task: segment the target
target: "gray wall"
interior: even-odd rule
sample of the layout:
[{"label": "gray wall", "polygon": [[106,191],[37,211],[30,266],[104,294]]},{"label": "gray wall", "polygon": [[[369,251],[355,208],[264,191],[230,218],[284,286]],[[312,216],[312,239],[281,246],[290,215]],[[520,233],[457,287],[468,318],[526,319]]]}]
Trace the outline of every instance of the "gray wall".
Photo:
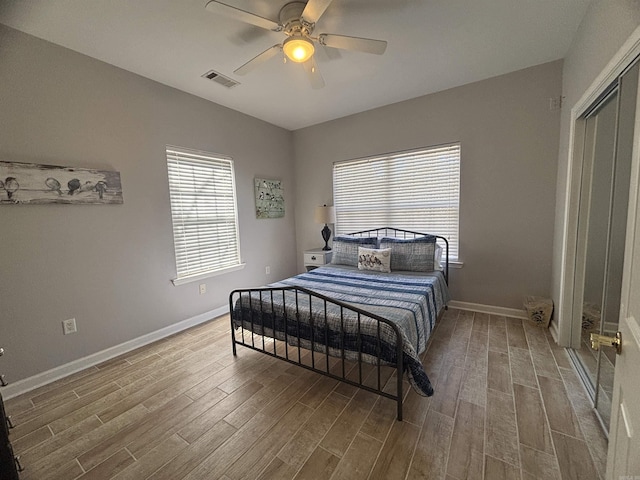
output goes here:
[{"label": "gray wall", "polygon": [[[336,161],[450,142],[461,142],[460,255],[465,267],[451,271],[451,291],[454,300],[521,309],[523,295],[550,295],[550,287],[555,201],[556,172],[560,111],[550,111],[549,98],[560,96],[562,61],[557,61],[299,130],[294,132],[294,155],[296,159],[296,237],[299,251],[321,245],[320,226],[313,223],[313,210],[316,205],[332,204],[332,164]],[[298,255],[298,269],[302,270],[302,257]]]},{"label": "gray wall", "polygon": [[[8,352],[2,360],[2,371],[11,381],[22,379],[225,305],[229,291],[234,287],[259,285],[291,275],[296,269],[292,140],[290,132],[0,25],[0,160],[114,170],[121,172],[124,205],[33,205],[0,207],[0,343]],[[243,270],[177,287],[171,284],[175,269],[165,153],[166,143],[229,155],[235,160]],[[257,220],[254,213],[253,176],[281,177],[285,190],[285,219]],[[61,321],[75,316],[79,333],[63,337]],[[207,283],[207,293],[199,296],[198,283]],[[271,276],[265,276],[265,265],[271,265]]]},{"label": "gray wall", "polygon": [[[565,57],[563,69],[563,86],[564,106],[561,117],[559,157],[558,165],[553,257],[552,282],[552,297],[558,307],[560,298],[562,263],[562,243],[564,228],[564,217],[566,205],[566,194],[568,187],[568,163],[571,111],[597,77],[631,34],[640,24],[640,0],[597,0],[592,3],[582,21],[569,52]],[[559,318],[559,339],[561,344],[568,344],[570,336],[570,319]],[[556,308],[556,312],[563,310]]]}]

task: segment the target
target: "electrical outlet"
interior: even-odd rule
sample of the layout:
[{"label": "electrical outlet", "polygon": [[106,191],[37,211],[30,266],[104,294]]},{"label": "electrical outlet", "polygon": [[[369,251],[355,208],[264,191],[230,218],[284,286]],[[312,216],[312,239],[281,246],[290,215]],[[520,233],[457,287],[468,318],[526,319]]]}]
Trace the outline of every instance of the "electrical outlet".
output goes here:
[{"label": "electrical outlet", "polygon": [[199,294],[202,295],[206,293],[206,284],[200,284],[199,287]]},{"label": "electrical outlet", "polygon": [[266,266],[265,269],[265,273],[266,275],[270,275],[271,268],[270,266]]},{"label": "electrical outlet", "polygon": [[70,319],[62,321],[63,330],[63,334],[66,335],[71,334],[77,332],[77,329],[75,317]]}]

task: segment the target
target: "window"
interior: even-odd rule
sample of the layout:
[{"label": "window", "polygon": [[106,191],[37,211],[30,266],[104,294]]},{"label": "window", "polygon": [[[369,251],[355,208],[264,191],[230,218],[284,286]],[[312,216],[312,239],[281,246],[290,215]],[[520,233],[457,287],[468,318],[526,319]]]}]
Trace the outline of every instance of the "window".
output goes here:
[{"label": "window", "polygon": [[334,201],[336,212],[336,234],[342,234],[379,227],[394,227],[440,235],[449,240],[450,258],[455,261],[458,257],[459,237],[460,144],[452,144],[355,160],[336,162],[333,169]]},{"label": "window", "polygon": [[166,150],[177,273],[177,277],[173,282],[179,284],[205,277],[228,270],[241,267],[233,163],[231,159],[210,153],[167,146]]}]

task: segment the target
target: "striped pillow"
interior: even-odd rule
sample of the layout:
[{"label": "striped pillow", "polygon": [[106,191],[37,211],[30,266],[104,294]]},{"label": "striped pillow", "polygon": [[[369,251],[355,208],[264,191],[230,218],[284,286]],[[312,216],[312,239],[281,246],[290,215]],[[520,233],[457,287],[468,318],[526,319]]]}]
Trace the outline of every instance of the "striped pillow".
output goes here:
[{"label": "striped pillow", "polygon": [[391,270],[426,272],[430,272],[434,270],[434,259],[436,240],[435,236],[428,235],[411,239],[402,239],[387,237],[382,238],[380,242],[380,248],[391,248]]},{"label": "striped pillow", "polygon": [[332,257],[331,264],[354,266],[354,267],[358,266],[358,246],[365,246],[374,249],[377,245],[377,238],[373,237],[359,237],[339,236],[334,238],[332,245]]}]

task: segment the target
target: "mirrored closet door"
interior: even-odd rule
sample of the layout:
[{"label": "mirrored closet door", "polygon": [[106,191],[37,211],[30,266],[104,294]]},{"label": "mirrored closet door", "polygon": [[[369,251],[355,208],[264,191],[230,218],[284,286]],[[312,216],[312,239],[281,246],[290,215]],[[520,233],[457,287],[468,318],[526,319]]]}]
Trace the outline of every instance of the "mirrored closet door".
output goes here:
[{"label": "mirrored closet door", "polygon": [[612,348],[602,348],[596,351],[591,348],[590,337],[592,333],[614,337],[618,329],[624,252],[630,182],[630,175],[637,97],[638,75],[638,63],[629,69],[608,89],[582,118],[583,134],[583,156],[578,225],[578,236],[572,334],[576,348],[571,352],[604,426],[608,430],[610,418],[616,351]]}]

